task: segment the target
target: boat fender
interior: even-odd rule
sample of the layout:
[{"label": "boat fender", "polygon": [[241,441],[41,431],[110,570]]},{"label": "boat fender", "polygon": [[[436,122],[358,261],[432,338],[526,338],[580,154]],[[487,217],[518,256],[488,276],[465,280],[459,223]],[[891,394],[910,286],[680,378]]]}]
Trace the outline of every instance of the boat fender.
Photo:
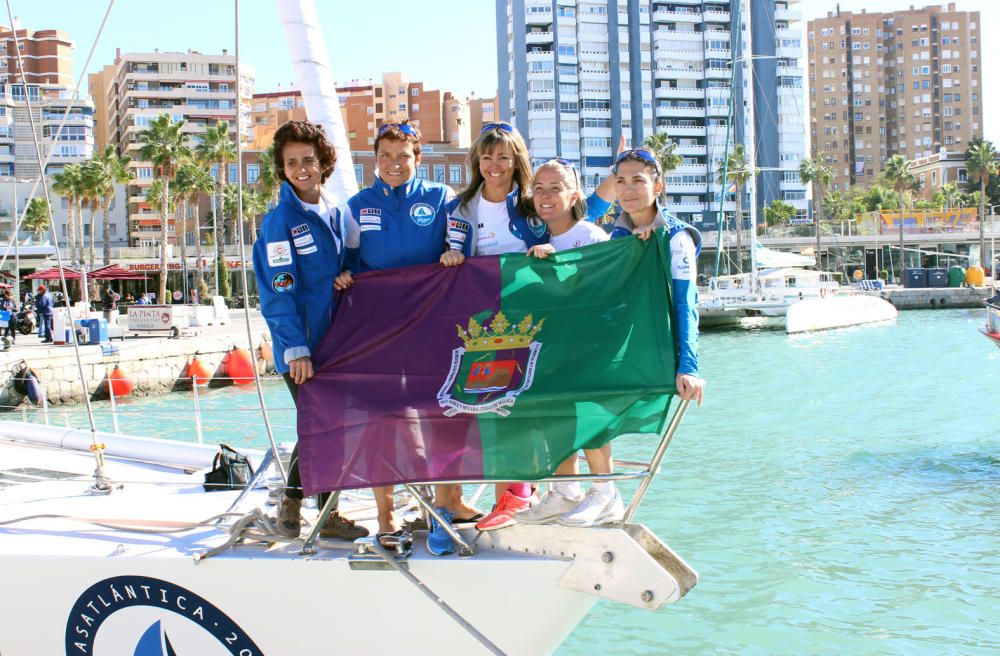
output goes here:
[{"label": "boat fender", "polygon": [[204,363],[199,360],[197,356],[194,356],[188,365],[183,377],[190,380],[191,383],[199,387],[204,387],[208,385],[211,379],[211,375]]},{"label": "boat fender", "polygon": [[128,376],[117,364],[112,371],[108,374],[107,379],[109,390],[113,393],[116,398],[127,396],[132,392],[135,386],[132,380]]},{"label": "boat fender", "polygon": [[223,362],[226,374],[226,376],[232,380],[234,384],[241,385],[252,384],[254,380],[254,367],[253,360],[250,354],[247,350],[238,348],[233,348],[225,357]]},{"label": "boat fender", "polygon": [[19,394],[26,397],[33,403],[37,405],[41,403],[44,394],[42,386],[36,373],[26,365],[23,365],[14,376],[13,381],[14,390]]}]

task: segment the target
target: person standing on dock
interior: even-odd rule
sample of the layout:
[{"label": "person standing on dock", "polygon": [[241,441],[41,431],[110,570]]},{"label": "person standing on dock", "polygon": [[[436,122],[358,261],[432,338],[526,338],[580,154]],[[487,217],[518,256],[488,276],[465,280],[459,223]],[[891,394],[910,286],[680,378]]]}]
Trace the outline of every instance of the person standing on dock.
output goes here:
[{"label": "person standing on dock", "polygon": [[36,302],[36,306],[41,322],[44,327],[44,336],[43,343],[53,343],[53,324],[54,302],[52,297],[47,291],[45,285],[40,285],[37,289]]},{"label": "person standing on dock", "polygon": [[13,297],[10,289],[4,289],[0,298],[0,309],[9,313],[7,323],[2,332],[2,337],[6,339],[9,335],[11,345],[14,344],[16,340],[17,304]]},{"label": "person standing on dock", "polygon": [[[334,202],[323,193],[322,185],[334,169],[336,154],[322,127],[305,121],[290,121],[279,128],[274,135],[274,166],[282,185],[278,205],[265,217],[253,251],[253,259],[260,297],[260,309],[271,331],[275,368],[283,376],[293,400],[297,404],[299,386],[307,383],[314,375],[311,356],[330,326],[335,310],[334,281],[344,265],[344,217]],[[286,491],[279,504],[276,531],[288,537],[298,537],[301,530],[302,497],[297,444],[291,458]],[[342,516],[334,509],[319,532],[322,536],[353,540],[368,535],[367,529]],[[320,503],[325,503],[326,496],[321,494]]]}]

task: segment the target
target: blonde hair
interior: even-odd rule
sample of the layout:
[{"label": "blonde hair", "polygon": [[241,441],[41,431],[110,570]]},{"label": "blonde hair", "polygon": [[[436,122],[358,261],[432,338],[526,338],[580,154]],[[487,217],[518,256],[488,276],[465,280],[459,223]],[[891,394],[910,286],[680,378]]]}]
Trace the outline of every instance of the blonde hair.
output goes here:
[{"label": "blonde hair", "polygon": [[[556,169],[572,177],[575,183],[576,198],[572,207],[572,217],[575,221],[579,221],[587,216],[587,204],[582,190],[580,178],[578,172],[574,166],[566,160],[556,159],[548,160],[538,167],[535,173],[536,178],[540,171],[549,168]],[[532,201],[532,212],[534,212],[534,206]]]},{"label": "blonde hair", "polygon": [[509,132],[498,127],[483,132],[469,150],[469,159],[471,174],[471,182],[460,195],[460,206],[466,206],[476,195],[485,181],[480,169],[479,163],[482,156],[508,147],[514,158],[513,182],[517,185],[518,191],[517,207],[524,215],[531,211],[529,188],[532,181],[531,166],[527,147],[522,136],[515,130]]}]

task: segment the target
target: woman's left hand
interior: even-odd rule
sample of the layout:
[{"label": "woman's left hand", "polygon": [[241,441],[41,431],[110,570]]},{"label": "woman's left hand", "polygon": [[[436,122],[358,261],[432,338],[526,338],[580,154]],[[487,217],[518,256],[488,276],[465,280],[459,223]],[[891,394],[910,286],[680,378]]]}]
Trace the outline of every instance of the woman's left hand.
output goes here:
[{"label": "woman's left hand", "polygon": [[679,397],[683,400],[693,401],[697,401],[698,406],[702,405],[705,380],[699,377],[687,374],[677,374],[675,382]]},{"label": "woman's left hand", "polygon": [[555,249],[549,244],[538,244],[530,248],[527,253],[528,256],[533,256],[542,259],[546,259],[551,254],[555,252]]}]

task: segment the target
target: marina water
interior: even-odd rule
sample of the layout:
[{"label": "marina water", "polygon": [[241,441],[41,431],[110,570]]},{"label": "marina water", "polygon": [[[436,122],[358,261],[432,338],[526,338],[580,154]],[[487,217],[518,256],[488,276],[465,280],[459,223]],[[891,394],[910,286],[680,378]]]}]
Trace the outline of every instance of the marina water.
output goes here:
[{"label": "marina water", "polygon": [[[995,421],[1000,352],[977,332],[983,311],[906,311],[893,323],[791,337],[774,330],[715,332],[701,336],[701,364],[708,383],[705,405],[689,412],[637,517],[699,571],[700,582],[683,601],[654,613],[601,601],[559,651],[562,656],[589,654],[1000,654],[1000,440]],[[266,445],[254,390],[210,390],[201,394],[205,441],[225,441],[236,447]],[[190,392],[120,403],[119,418],[122,432],[180,439],[195,439]],[[265,394],[279,441],[294,439],[294,417],[284,384],[269,380]],[[618,440],[614,451],[622,458],[647,458],[653,445]],[[50,410],[52,422],[87,425],[78,408]],[[100,430],[112,430],[107,403],[95,405]]]}]

